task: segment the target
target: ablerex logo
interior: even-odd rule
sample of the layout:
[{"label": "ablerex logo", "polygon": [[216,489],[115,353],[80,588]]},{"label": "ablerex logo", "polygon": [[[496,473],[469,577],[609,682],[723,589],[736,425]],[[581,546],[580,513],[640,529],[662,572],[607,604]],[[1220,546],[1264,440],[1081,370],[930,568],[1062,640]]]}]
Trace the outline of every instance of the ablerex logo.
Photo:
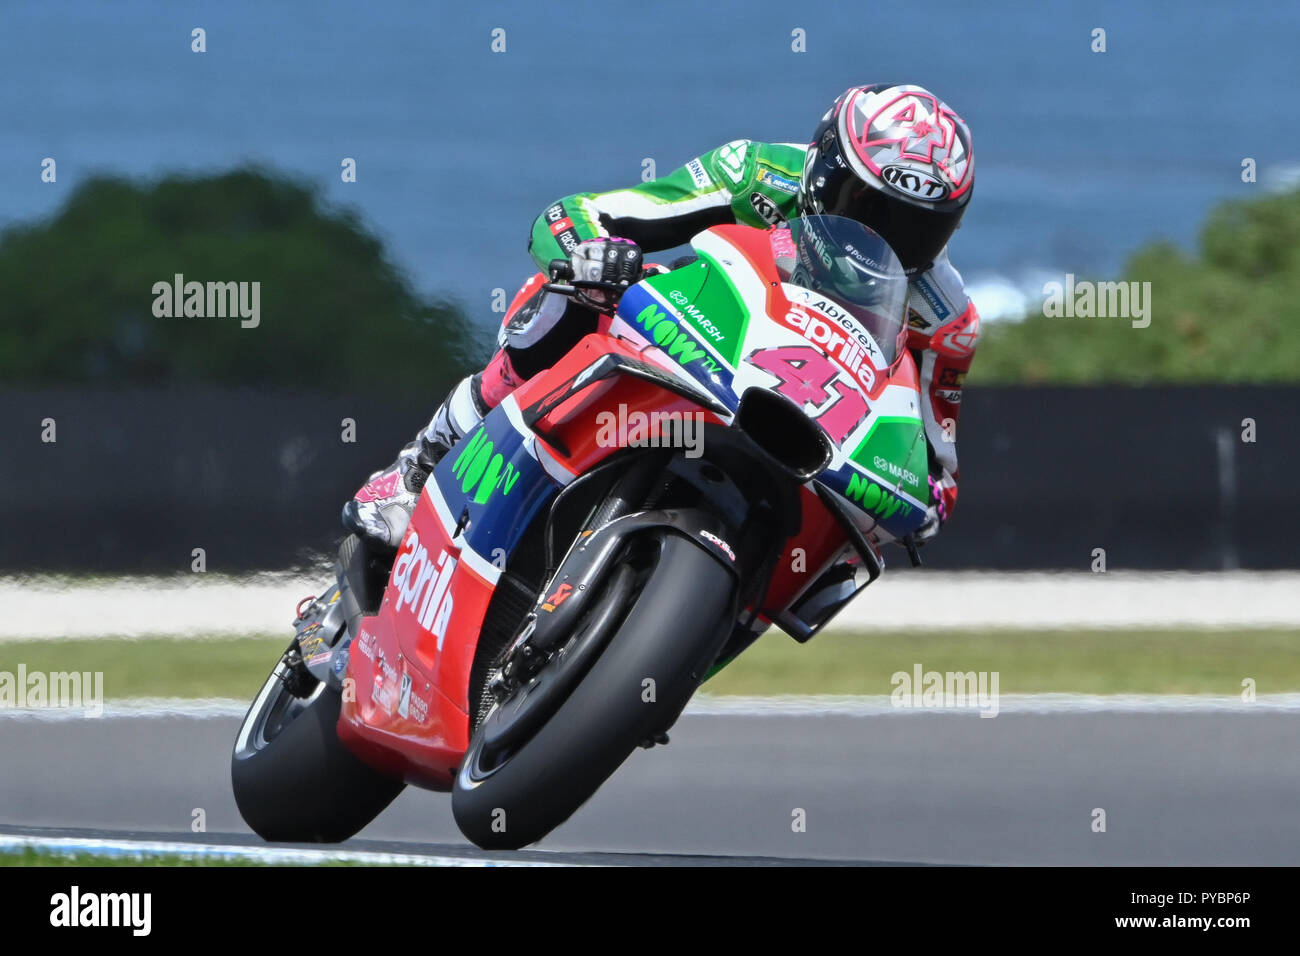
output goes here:
[{"label": "ablerex logo", "polygon": [[508,495],[519,477],[519,473],[511,463],[505,461],[503,455],[494,451],[494,443],[487,436],[487,427],[480,427],[458,456],[453,464],[453,473],[461,482],[461,490],[467,494],[473,491],[473,501],[479,504],[486,503],[495,491],[500,490],[503,496]]},{"label": "ablerex logo", "polygon": [[[824,299],[802,290],[791,289],[792,298],[803,298],[803,304],[795,302],[784,317],[784,323],[799,332],[808,341],[820,347],[870,393],[876,384],[877,374],[872,359],[879,357],[879,349],[873,341],[856,327],[856,322],[845,312]],[[845,335],[833,328],[832,322],[839,326]]]},{"label": "ablerex logo", "polygon": [[392,584],[397,590],[396,612],[402,612],[404,608],[416,617],[421,627],[437,637],[437,649],[441,651],[447,627],[453,608],[453,599],[448,587],[459,562],[443,549],[434,559],[420,540],[418,532],[412,531],[403,544],[394,564]]},{"label": "ablerex logo", "polygon": [[681,328],[677,321],[669,316],[654,303],[646,306],[635,318],[635,322],[645,330],[648,338],[684,367],[698,362],[710,375],[719,372],[719,365],[707,356],[705,350],[699,347],[691,335]]}]

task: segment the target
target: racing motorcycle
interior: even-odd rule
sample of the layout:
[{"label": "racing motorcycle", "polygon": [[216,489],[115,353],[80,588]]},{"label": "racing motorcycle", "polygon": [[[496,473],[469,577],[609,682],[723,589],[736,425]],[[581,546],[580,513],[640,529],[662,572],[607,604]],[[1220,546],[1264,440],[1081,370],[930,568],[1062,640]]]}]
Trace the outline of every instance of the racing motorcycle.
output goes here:
[{"label": "racing motorcycle", "polygon": [[[694,254],[627,287],[613,310],[555,366],[521,386],[439,461],[426,481],[397,553],[376,554],[353,536],[339,547],[334,585],[299,605],[294,638],[251,705],[237,735],[232,761],[233,788],[241,814],[253,831],[270,841],[340,841],[366,827],[407,784],[450,793],[455,820],[466,837],[483,848],[517,848],[535,842],[566,821],[637,748],[660,745],[698,687],[772,625],[805,642],[882,572],[884,543],[911,544],[930,504],[917,368],[904,345],[907,281],[895,255],[877,234],[846,218],[810,215],[769,231],[734,224],[710,228],[692,240]],[[617,294],[613,287],[574,280],[566,260],[554,260],[546,288],[565,295]]]}]

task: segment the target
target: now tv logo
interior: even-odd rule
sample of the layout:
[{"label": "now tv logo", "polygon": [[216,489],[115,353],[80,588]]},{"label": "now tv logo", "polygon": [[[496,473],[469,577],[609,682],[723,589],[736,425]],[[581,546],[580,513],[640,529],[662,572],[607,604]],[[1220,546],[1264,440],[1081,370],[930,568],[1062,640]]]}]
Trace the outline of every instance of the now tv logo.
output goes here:
[{"label": "now tv logo", "polygon": [[405,608],[416,617],[421,627],[437,637],[437,650],[441,650],[454,604],[449,585],[459,562],[442,548],[435,559],[420,541],[418,531],[409,534],[394,564],[392,584],[397,590],[396,611],[401,612]]}]

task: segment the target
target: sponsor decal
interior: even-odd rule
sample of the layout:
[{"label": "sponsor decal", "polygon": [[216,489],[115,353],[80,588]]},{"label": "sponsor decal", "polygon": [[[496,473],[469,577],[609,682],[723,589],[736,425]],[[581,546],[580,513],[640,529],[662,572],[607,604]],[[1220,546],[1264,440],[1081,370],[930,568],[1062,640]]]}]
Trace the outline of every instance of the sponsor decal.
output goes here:
[{"label": "sponsor decal", "polygon": [[962,390],[947,390],[941,389],[936,392],[936,395],[940,400],[950,404],[960,404],[962,397]]},{"label": "sponsor decal", "polygon": [[915,330],[924,331],[930,329],[932,324],[914,309],[909,308],[908,313],[908,327]]},{"label": "sponsor decal", "polygon": [[742,181],[748,142],[744,140],[737,140],[729,143],[719,148],[716,155],[719,168],[725,176],[737,185]]},{"label": "sponsor decal", "polygon": [[865,334],[857,331],[847,313],[835,309],[842,318],[838,323],[841,330],[849,334],[840,334],[830,320],[830,314],[822,312],[828,319],[819,318],[797,304],[784,317],[784,324],[796,330],[809,342],[820,347],[870,393],[876,383],[876,367],[866,358],[878,356],[878,348]]},{"label": "sponsor decal", "polygon": [[712,185],[712,180],[707,173],[701,161],[697,158],[687,163],[687,168],[694,184],[698,188],[706,188]]},{"label": "sponsor decal", "polygon": [[412,679],[409,673],[404,672],[401,676],[399,696],[399,701],[397,707],[398,714],[404,718],[408,718],[410,709],[411,691],[413,683]]},{"label": "sponsor decal", "polygon": [[[901,511],[903,517],[907,517],[912,511],[911,505],[869,478],[854,471],[851,475],[845,497],[857,504],[864,510],[882,520],[887,519]],[[890,464],[878,456],[875,460],[878,468],[883,464]]]},{"label": "sponsor decal", "polygon": [[880,178],[899,191],[924,201],[937,202],[946,198],[949,190],[946,184],[930,176],[925,172],[907,166],[895,164],[884,167]]},{"label": "sponsor decal", "polygon": [[564,218],[565,214],[562,204],[557,202],[545,210],[544,217],[548,223],[554,223]]},{"label": "sponsor decal", "polygon": [[911,289],[921,296],[930,307],[940,322],[946,319],[952,314],[952,310],[927,277],[923,275],[912,282]]},{"label": "sponsor decal", "polygon": [[576,232],[571,229],[560,233],[556,238],[563,251],[570,256],[579,243]]},{"label": "sponsor decal", "polygon": [[335,676],[341,676],[346,668],[348,661],[348,649],[351,643],[350,637],[337,649],[332,666],[332,670]]},{"label": "sponsor decal", "polygon": [[964,384],[964,380],[966,376],[966,371],[961,371],[951,368],[946,368],[941,371],[938,383],[939,387],[950,388],[961,388]]},{"label": "sponsor decal", "polygon": [[793,194],[798,192],[800,187],[798,181],[784,177],[773,172],[765,170],[760,177],[760,182],[765,185],[783,192]]},{"label": "sponsor decal", "polygon": [[779,259],[797,259],[797,251],[791,233],[788,229],[778,229],[771,233],[771,242],[774,258]]},{"label": "sponsor decal", "polygon": [[375,635],[367,631],[363,628],[360,633],[358,645],[361,655],[372,661],[374,660],[377,641]]},{"label": "sponsor decal", "polygon": [[324,637],[319,634],[322,626],[318,621],[306,627],[297,635],[301,656],[306,657],[314,653],[324,644]]},{"label": "sponsor decal", "polygon": [[397,712],[401,717],[413,720],[419,723],[423,723],[427,720],[430,700],[417,694],[414,689],[414,680],[408,671],[402,673]]},{"label": "sponsor decal", "polygon": [[494,452],[494,442],[488,438],[487,427],[481,426],[457,457],[452,468],[453,474],[461,483],[461,491],[472,496],[472,500],[477,504],[484,504],[498,491],[504,496],[508,495],[519,478],[519,472],[499,453]]},{"label": "sponsor decal", "polygon": [[410,531],[394,564],[392,586],[397,589],[396,611],[400,613],[405,607],[415,616],[421,627],[437,638],[437,650],[441,650],[453,608],[453,600],[448,586],[459,562],[446,551],[441,549],[435,560],[420,541],[418,532]]},{"label": "sponsor decal", "polygon": [[726,541],[706,530],[701,529],[700,533],[702,537],[716,545],[733,563],[736,559],[734,552]]},{"label": "sponsor decal", "polygon": [[552,612],[570,596],[574,589],[570,583],[566,582],[559,586],[553,594],[547,597],[542,605],[542,609],[548,612]]},{"label": "sponsor decal", "polygon": [[786,220],[776,205],[770,198],[759,192],[752,192],[750,196],[750,203],[756,214],[764,221],[773,226],[783,224]]},{"label": "sponsor decal", "polygon": [[551,224],[550,229],[553,235],[556,235],[567,230],[571,230],[574,228],[572,220],[568,216]]},{"label": "sponsor decal", "polygon": [[387,499],[397,492],[401,477],[400,471],[395,469],[369,482],[354,495],[355,499],[360,502],[369,502]]},{"label": "sponsor decal", "polygon": [[921,478],[915,473],[882,456],[873,456],[873,463],[878,470],[891,476],[914,488],[918,488],[922,486]]},{"label": "sponsor decal", "polygon": [[305,663],[310,666],[329,661],[333,655],[333,650],[328,648],[323,651],[306,658]]},{"label": "sponsor decal", "polygon": [[677,305],[682,315],[691,319],[697,327],[716,342],[722,342],[726,336],[691,302],[686,294],[678,290],[674,290],[668,294],[668,298]]},{"label": "sponsor decal", "polygon": [[683,366],[699,363],[709,374],[716,374],[720,368],[681,326],[653,303],[644,308],[635,318],[634,322],[643,329],[650,340]]},{"label": "sponsor decal", "polygon": [[385,658],[380,657],[378,661],[378,668],[374,676],[371,688],[371,700],[387,713],[392,714],[397,702],[398,690],[398,672]]}]

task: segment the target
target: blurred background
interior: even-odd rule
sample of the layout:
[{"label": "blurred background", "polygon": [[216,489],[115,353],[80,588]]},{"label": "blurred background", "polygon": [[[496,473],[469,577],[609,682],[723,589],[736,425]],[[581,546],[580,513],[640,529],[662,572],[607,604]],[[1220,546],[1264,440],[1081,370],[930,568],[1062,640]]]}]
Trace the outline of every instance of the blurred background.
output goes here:
[{"label": "blurred background", "polygon": [[[230,796],[228,753],[247,702],[285,646],[295,601],[325,584],[318,563],[340,538],[340,505],[417,431],[455,380],[485,361],[505,304],[534,268],[525,248],[533,218],[560,195],[628,186],[735,138],[804,143],[833,99],[850,84],[916,81],[944,98],[973,126],[978,174],[973,203],[949,249],[984,320],[957,437],[962,471],[957,511],[916,572],[891,548],[889,572],[807,646],[773,632],[706,685],[666,747],[636,757],[546,847],[861,859],[1025,863],[1296,863],[1296,711],[1300,709],[1297,404],[1300,398],[1300,130],[1294,120],[1300,5],[1112,2],[698,4],[341,2],[7,0],[0,19],[0,674],[101,672],[109,721],[0,698],[0,825],[108,835],[168,833],[189,841],[250,839]],[[907,717],[891,697],[896,676],[922,670],[1000,675],[1002,719]],[[1044,316],[1044,286],[1067,279],[1150,283],[1150,321]],[[155,316],[153,286],[185,280],[260,283],[259,322]],[[369,837],[462,845],[445,801],[411,789],[366,832]],[[1100,837],[1089,812],[1111,809],[1115,835]],[[808,808],[808,833],[792,834],[790,807]],[[205,810],[209,836],[192,832],[195,807]]]},{"label": "blurred background", "polygon": [[[485,359],[505,302],[533,268],[525,248],[532,219],[558,195],[629,185],[733,138],[804,142],[833,97],[852,83],[914,80],[935,90],[970,121],[977,146],[978,189],[950,251],[985,321],[959,431],[961,498],[952,524],[926,558],[937,568],[1087,568],[1100,547],[1113,567],[1217,569],[1294,567],[1298,521],[1292,415],[1300,357],[1300,132],[1290,119],[1300,6],[1260,2],[1247,18],[1227,6],[1022,3],[986,10],[946,3],[878,9],[823,2],[748,5],[744,15],[673,0],[639,14],[601,4],[475,6],[445,17],[423,3],[276,5],[72,1],[7,4],[0,46],[7,82],[0,86],[0,448],[0,570],[188,571],[192,548],[205,547],[212,569],[286,568],[330,547],[341,501],[415,432],[456,378]],[[261,282],[261,323],[154,317],[152,285],[180,273],[191,279]],[[1043,284],[1066,277],[1151,282],[1151,323],[1042,316]]]}]

